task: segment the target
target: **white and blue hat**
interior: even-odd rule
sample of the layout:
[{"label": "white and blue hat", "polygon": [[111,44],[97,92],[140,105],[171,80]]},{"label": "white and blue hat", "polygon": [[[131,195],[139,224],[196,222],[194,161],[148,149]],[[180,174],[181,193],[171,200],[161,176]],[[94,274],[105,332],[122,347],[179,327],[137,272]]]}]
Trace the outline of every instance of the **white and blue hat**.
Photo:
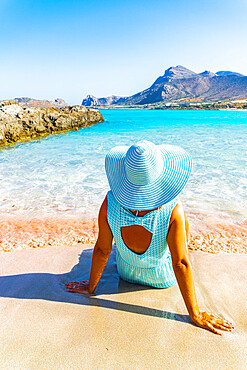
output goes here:
[{"label": "white and blue hat", "polygon": [[110,150],[106,156],[105,161],[105,168],[110,187],[115,198],[123,207],[133,210],[148,210],[160,207],[172,200],[180,193],[185,186],[189,178],[192,167],[192,161],[190,155],[183,149],[177,146],[169,145],[156,145],[148,141],[144,140],[136,143],[129,147],[125,146],[117,146]]}]

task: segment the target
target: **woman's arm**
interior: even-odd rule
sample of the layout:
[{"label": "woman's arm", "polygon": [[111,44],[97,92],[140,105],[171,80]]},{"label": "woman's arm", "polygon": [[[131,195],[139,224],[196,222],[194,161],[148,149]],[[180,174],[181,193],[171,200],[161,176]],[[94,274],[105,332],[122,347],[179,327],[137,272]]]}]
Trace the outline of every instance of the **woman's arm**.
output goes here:
[{"label": "woman's arm", "polygon": [[189,259],[186,238],[186,228],[185,226],[187,221],[183,209],[182,203],[181,202],[177,204],[172,213],[167,239],[167,240],[171,254],[173,267],[176,278],[187,309],[191,319],[196,325],[207,329],[217,334],[222,334],[215,329],[220,329],[230,331],[233,327],[231,323],[206,312],[200,312],[198,305],[195,291],[194,282],[191,265]]},{"label": "woman's arm", "polygon": [[74,292],[84,294],[90,294],[94,292],[103,272],[109,258],[112,248],[113,236],[107,220],[107,197],[105,197],[104,201],[101,206],[98,217],[99,231],[98,237],[94,249],[92,257],[91,268],[90,276],[89,281],[77,282],[71,282],[65,285],[68,292]]}]

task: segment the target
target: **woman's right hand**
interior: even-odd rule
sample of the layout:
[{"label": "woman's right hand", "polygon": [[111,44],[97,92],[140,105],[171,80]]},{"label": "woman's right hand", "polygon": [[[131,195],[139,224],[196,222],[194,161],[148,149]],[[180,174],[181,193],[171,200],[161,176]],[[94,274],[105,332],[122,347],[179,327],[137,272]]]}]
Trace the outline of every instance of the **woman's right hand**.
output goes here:
[{"label": "woman's right hand", "polygon": [[230,322],[222,319],[211,313],[205,312],[199,312],[198,314],[192,317],[191,318],[194,323],[198,326],[206,329],[211,331],[216,334],[221,335],[222,335],[217,329],[218,329],[231,332],[234,328],[233,324]]}]

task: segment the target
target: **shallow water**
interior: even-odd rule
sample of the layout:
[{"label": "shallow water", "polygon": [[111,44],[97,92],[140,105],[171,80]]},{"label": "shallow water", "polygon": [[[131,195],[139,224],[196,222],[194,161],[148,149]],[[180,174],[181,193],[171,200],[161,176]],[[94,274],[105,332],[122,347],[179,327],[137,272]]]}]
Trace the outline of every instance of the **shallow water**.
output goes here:
[{"label": "shallow water", "polygon": [[0,250],[9,251],[18,249],[68,245],[75,243],[93,243],[97,236],[97,225],[96,220],[98,209],[108,189],[107,179],[104,170],[104,159],[106,152],[116,145],[128,145],[140,139],[148,139],[157,144],[165,143],[179,145],[190,152],[193,159],[193,171],[189,182],[181,195],[191,226],[189,249],[206,251],[214,253],[224,252],[247,253],[246,206],[246,172],[247,112],[217,111],[163,111],[133,110],[102,110],[105,122],[86,129],[48,137],[44,139],[17,145],[0,151]]},{"label": "shallow water", "polygon": [[187,211],[195,214],[210,215],[217,218],[228,217],[241,221],[246,217],[246,172],[247,112],[225,111],[195,111],[125,110],[102,110],[105,122],[78,131],[48,137],[44,139],[17,145],[8,149],[2,149],[0,153],[0,215],[6,214],[44,217],[49,216],[72,216],[81,217],[85,215],[95,217],[98,209],[108,188],[107,180],[104,170],[104,157],[108,150],[115,145],[129,145],[137,140],[144,139],[150,140],[157,144],[165,143],[179,145],[190,152],[193,159],[193,171],[189,182],[181,196]]}]

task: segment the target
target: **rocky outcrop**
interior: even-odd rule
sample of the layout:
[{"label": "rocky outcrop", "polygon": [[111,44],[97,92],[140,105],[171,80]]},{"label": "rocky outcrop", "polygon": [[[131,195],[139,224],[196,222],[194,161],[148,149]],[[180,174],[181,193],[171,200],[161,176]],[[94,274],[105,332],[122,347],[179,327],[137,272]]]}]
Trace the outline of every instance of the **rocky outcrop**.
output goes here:
[{"label": "rocky outcrop", "polygon": [[88,107],[93,106],[99,106],[100,104],[100,99],[95,97],[96,96],[91,95],[87,95],[85,99],[83,99],[82,104],[83,105]]},{"label": "rocky outcrop", "polygon": [[84,105],[89,106],[109,105],[124,106],[143,105],[161,103],[171,103],[186,99],[190,101],[194,100],[204,102],[215,102],[223,100],[230,100],[243,99],[247,98],[247,77],[235,72],[227,71],[221,71],[214,73],[207,71],[198,74],[180,65],[178,66],[169,68],[165,71],[163,76],[158,77],[150,87],[138,93],[128,97],[113,97],[116,99],[104,98],[98,98],[94,97],[90,100],[83,100]]},{"label": "rocky outcrop", "polygon": [[58,98],[53,101],[45,100],[39,100],[26,97],[19,97],[21,98],[16,98],[12,100],[17,103],[24,107],[30,107],[49,108],[47,107],[55,108],[59,108],[64,107],[69,105],[63,100],[64,99]]},{"label": "rocky outcrop", "polygon": [[95,106],[106,105],[110,105],[118,103],[121,98],[122,97],[112,95],[112,96],[107,97],[103,98],[97,98],[92,95],[87,95],[87,97],[82,101],[82,105],[89,107]]},{"label": "rocky outcrop", "polygon": [[70,106],[62,108],[31,108],[21,107],[18,103],[11,101],[0,101],[0,146],[9,145],[13,143],[37,138],[51,134],[63,132],[75,129],[76,128],[87,127],[99,122],[103,122],[104,120],[100,112],[96,110],[88,109],[83,106]]}]

